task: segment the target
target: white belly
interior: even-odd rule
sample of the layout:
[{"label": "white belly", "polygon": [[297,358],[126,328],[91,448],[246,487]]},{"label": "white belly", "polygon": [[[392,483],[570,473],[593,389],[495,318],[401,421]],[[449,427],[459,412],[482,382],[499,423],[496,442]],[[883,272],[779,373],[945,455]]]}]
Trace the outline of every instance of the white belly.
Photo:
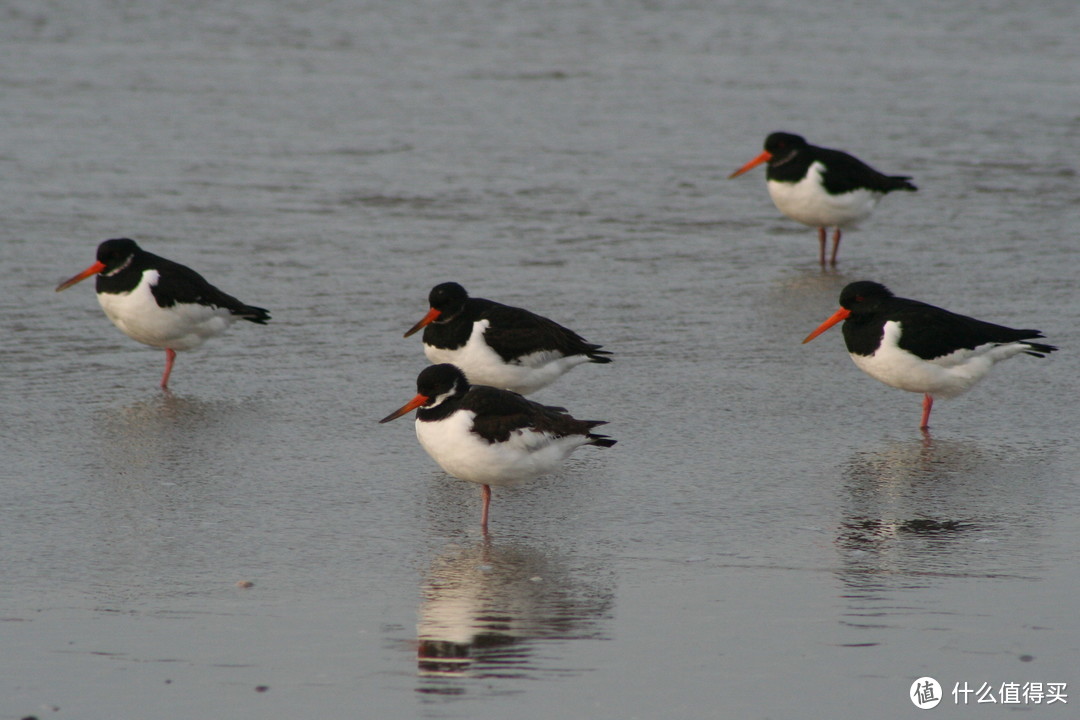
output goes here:
[{"label": "white belly", "polygon": [[887,385],[910,392],[927,393],[935,397],[946,398],[955,397],[967,391],[977,382],[988,373],[992,366],[1000,361],[1024,352],[1025,346],[1019,343],[1011,343],[1003,345],[987,344],[971,350],[962,350],[931,360],[924,360],[908,352],[901,350],[897,345],[901,328],[898,322],[885,322],[881,347],[871,356],[851,355],[852,360],[864,372]]},{"label": "white belly", "polygon": [[223,333],[235,319],[228,310],[194,304],[177,304],[169,308],[162,308],[158,306],[151,292],[151,286],[158,278],[157,272],[151,270],[144,273],[142,281],[131,292],[119,294],[101,293],[97,295],[100,304],[107,316],[120,330],[133,339],[151,346],[176,350],[189,350],[200,346],[206,339]]},{"label": "white belly", "polygon": [[515,484],[557,470],[565,459],[578,447],[589,442],[584,436],[554,438],[550,435],[529,430],[523,430],[512,433],[506,442],[489,443],[470,432],[474,413],[460,411],[439,422],[415,421],[416,433],[421,446],[448,474],[466,481],[498,486]]},{"label": "white belly", "polygon": [[450,363],[462,369],[471,384],[491,386],[523,394],[532,393],[550,384],[573,367],[588,361],[588,357],[581,355],[566,357],[557,352],[536,352],[508,363],[484,342],[483,336],[490,323],[487,319],[474,324],[472,334],[464,346],[455,350],[447,350],[428,345],[424,346],[425,355],[433,364]]},{"label": "white belly", "polygon": [[809,167],[806,177],[797,183],[780,182],[772,180],[767,181],[767,187],[776,207],[787,216],[801,223],[815,227],[852,227],[869,216],[883,195],[869,190],[857,190],[839,195],[832,195],[826,192],[821,183],[821,164],[816,162]]}]

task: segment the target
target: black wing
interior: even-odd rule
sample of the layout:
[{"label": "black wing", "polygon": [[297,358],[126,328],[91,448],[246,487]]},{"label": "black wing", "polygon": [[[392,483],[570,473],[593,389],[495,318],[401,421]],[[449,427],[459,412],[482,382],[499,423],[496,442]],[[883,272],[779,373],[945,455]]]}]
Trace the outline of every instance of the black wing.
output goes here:
[{"label": "black wing", "polygon": [[269,312],[265,309],[247,305],[210,284],[197,272],[188,267],[155,255],[153,261],[155,266],[159,271],[159,280],[151,289],[160,306],[167,307],[177,303],[187,303],[208,305],[227,309],[232,314],[255,323],[265,324],[270,318]]},{"label": "black wing", "polygon": [[578,420],[569,415],[563,408],[543,405],[527,399],[519,394],[486,386],[473,386],[463,401],[462,406],[477,413],[473,425],[475,431],[494,442],[506,441],[515,430],[529,429],[561,436],[577,434],[585,435],[593,439],[600,439],[604,436],[594,436],[589,432],[592,428],[605,422]]},{"label": "black wing", "polygon": [[910,176],[887,176],[845,152],[818,147],[818,156],[828,169],[823,178],[825,189],[831,194],[839,194],[861,189],[866,189],[883,193],[887,193],[896,190],[906,190],[913,191],[917,189],[910,181]]},{"label": "black wing", "polygon": [[490,323],[485,335],[489,343],[504,360],[510,360],[538,350],[560,353],[565,356],[585,355],[593,362],[606,363],[611,361],[610,352],[602,350],[601,345],[589,343],[576,333],[547,318],[535,314],[525,309],[507,306],[489,301],[488,305],[480,310],[477,319],[487,319]]},{"label": "black wing", "polygon": [[[958,314],[930,305],[909,300],[904,308],[890,315],[891,319],[901,323],[902,332],[899,342],[900,347],[928,360],[947,355],[959,348],[971,350],[983,345],[1022,342],[1045,337],[1041,331],[1032,329],[1014,329]],[[1030,354],[1038,356],[1056,350],[1054,346],[1029,342]]]}]

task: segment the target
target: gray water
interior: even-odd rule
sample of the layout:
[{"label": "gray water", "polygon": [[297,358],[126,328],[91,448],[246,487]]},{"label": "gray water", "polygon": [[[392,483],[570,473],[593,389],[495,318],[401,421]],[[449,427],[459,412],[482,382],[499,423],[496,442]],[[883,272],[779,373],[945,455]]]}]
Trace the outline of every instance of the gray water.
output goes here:
[{"label": "gray water", "polygon": [[[611,2],[253,0],[243,3],[8,0],[0,9],[0,215],[3,219],[0,534],[0,718],[779,718],[902,718],[918,712],[907,696],[915,678],[935,676],[949,717],[1073,717],[1076,704],[956,704],[956,684],[1061,683],[1080,693],[1080,493],[1077,266],[1080,15],[1074,0],[870,3],[787,0]],[[560,473],[494,496],[490,539],[479,533],[479,488],[445,476],[417,445],[409,419],[376,424],[413,395],[421,342],[400,335],[425,313],[428,288],[449,278],[481,295],[544,313],[617,353],[613,365],[580,367],[534,397],[609,422],[615,448],[582,448]],[[964,398],[937,404],[928,438],[917,431],[921,398],[879,385],[851,365],[837,329],[804,346],[799,341],[835,309],[839,289],[852,279],[879,279],[897,292],[1007,325],[1042,328],[1061,353],[1007,362]],[[168,395],[157,389],[164,354],[127,339],[102,316],[89,281],[58,295],[54,285],[90,264],[97,242],[121,235],[200,271],[220,287],[274,314],[268,327],[244,324],[177,360]],[[815,232],[781,216],[767,197],[762,170],[727,180],[779,128],[849,151],[888,173],[913,175],[920,192],[887,197],[863,228],[846,234],[837,272],[818,268]],[[454,662],[417,661],[433,649],[471,656]]]}]

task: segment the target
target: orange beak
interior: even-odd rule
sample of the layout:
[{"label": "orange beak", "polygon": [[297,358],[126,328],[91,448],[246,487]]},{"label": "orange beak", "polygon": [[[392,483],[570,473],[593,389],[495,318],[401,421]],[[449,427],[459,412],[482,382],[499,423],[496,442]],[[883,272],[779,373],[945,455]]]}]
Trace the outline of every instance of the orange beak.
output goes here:
[{"label": "orange beak", "polygon": [[101,272],[105,269],[105,265],[99,261],[95,263],[82,272],[63,282],[55,288],[57,292],[64,290],[73,285],[91,276]]},{"label": "orange beak", "polygon": [[765,151],[734,172],[729,177],[729,179],[734,178],[746,172],[759,165],[768,161],[772,158],[772,154],[767,151]]},{"label": "orange beak", "polygon": [[810,341],[827,330],[850,316],[850,310],[845,308],[841,308],[825,321],[805,338],[802,342],[804,344]]},{"label": "orange beak", "polygon": [[382,423],[386,423],[404,415],[413,410],[429,402],[430,398],[422,394],[417,394],[413,399],[403,406],[378,422]]},{"label": "orange beak", "polygon": [[431,308],[423,318],[405,333],[403,337],[408,337],[430,324],[441,315],[441,311],[434,308]]}]

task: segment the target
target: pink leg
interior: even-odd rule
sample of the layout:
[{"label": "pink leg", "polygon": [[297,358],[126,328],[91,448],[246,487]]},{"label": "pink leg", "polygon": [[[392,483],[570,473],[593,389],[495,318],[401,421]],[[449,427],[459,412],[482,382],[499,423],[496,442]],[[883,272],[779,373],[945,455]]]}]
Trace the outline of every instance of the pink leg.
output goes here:
[{"label": "pink leg", "polygon": [[920,429],[925,430],[929,427],[928,421],[933,404],[933,397],[928,393],[924,395],[923,408],[923,412]]},{"label": "pink leg", "polygon": [[168,389],[167,385],[172,369],[176,356],[175,350],[167,348],[166,353],[167,359],[164,373],[161,380],[160,387],[163,389]]},{"label": "pink leg", "polygon": [[487,531],[489,510],[491,495],[491,489],[489,485],[485,484],[482,487],[482,509],[481,528],[486,535]]},{"label": "pink leg", "polygon": [[[841,229],[837,227],[834,234],[833,241],[833,245],[831,257],[831,264],[834,268],[837,263],[838,248],[841,240]],[[824,252],[824,248],[822,248],[822,252]]]},{"label": "pink leg", "polygon": [[826,263],[825,259],[826,253],[826,247],[827,229],[824,227],[819,227],[818,231],[820,254],[820,264],[823,268]]}]

